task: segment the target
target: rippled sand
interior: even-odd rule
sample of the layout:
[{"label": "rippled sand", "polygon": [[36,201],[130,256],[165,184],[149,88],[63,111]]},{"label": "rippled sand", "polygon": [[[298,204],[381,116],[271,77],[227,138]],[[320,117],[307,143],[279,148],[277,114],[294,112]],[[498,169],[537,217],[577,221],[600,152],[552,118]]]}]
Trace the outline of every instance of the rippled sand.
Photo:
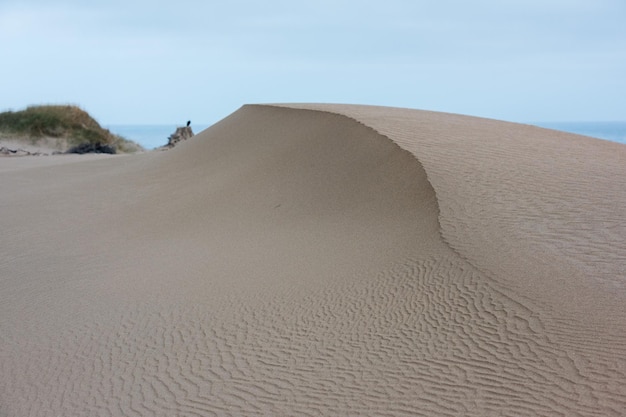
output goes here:
[{"label": "rippled sand", "polygon": [[173,150],[118,157],[29,157],[0,159],[0,416],[124,416],[299,415],[618,416],[626,414],[626,209],[626,146],[528,126],[449,114],[366,106],[294,104],[246,106]]}]

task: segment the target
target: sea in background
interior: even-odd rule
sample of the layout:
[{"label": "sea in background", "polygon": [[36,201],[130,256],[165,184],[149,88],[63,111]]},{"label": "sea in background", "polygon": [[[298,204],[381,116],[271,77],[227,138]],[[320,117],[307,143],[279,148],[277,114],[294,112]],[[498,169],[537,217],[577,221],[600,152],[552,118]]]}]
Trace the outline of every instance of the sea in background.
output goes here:
[{"label": "sea in background", "polygon": [[573,133],[626,144],[626,121],[620,122],[616,121],[614,122],[553,122],[531,123],[530,124],[546,128]]},{"label": "sea in background", "polygon": [[[167,145],[169,136],[175,132],[178,126],[174,124],[157,124],[145,125],[141,124],[133,125],[128,125],[110,125],[102,126],[108,129],[113,133],[121,136],[127,139],[138,143],[148,150]],[[194,133],[197,134],[209,127],[211,124],[192,124],[191,127]]]},{"label": "sea in background", "polygon": [[[543,122],[539,123],[535,122],[530,124],[546,128],[584,135],[620,143],[626,144],[626,122]],[[153,149],[167,144],[169,136],[175,132],[177,126],[173,124],[160,124],[156,125],[109,125],[105,127],[114,133],[141,144],[145,149]],[[210,124],[192,124],[191,126],[195,134],[199,133],[210,126]]]}]

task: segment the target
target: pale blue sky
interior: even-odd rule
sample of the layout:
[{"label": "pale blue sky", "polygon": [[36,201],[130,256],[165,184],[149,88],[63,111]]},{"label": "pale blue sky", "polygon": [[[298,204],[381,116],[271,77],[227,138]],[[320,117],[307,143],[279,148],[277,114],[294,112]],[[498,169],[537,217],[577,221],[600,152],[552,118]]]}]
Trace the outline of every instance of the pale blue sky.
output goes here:
[{"label": "pale blue sky", "polygon": [[291,102],[337,102],[397,106],[458,113],[522,122],[549,121],[626,120],[626,0],[397,0],[375,1],[332,0],[300,1],[251,0],[207,1],[180,0],[173,2],[118,0],[0,0],[0,110],[17,109],[40,103],[69,103],[81,105],[103,124],[180,123],[189,120],[211,124],[246,103]]}]

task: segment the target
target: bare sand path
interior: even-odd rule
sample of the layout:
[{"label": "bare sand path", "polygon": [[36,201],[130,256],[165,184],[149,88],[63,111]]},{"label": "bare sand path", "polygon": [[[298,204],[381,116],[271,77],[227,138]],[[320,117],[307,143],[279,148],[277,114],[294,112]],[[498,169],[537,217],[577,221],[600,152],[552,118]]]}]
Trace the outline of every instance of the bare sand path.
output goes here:
[{"label": "bare sand path", "polygon": [[243,106],[243,108],[171,151],[81,160],[60,156],[0,161],[0,416],[96,415],[100,416],[315,415],[546,415],[622,415],[626,412],[625,212],[625,146],[531,127],[461,116],[402,109],[330,105]]}]

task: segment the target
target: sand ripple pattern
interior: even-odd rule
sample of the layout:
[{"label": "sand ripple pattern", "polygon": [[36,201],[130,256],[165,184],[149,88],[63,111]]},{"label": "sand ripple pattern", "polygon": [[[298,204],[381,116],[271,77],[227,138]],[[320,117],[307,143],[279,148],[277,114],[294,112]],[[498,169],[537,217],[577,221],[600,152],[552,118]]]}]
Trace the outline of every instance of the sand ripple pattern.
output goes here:
[{"label": "sand ripple pattern", "polygon": [[[472,267],[454,258],[404,262],[359,285],[341,286],[291,299],[269,299],[252,309],[242,302],[228,319],[204,305],[151,306],[135,310],[129,309],[80,320],[62,334],[34,345],[6,347],[2,355],[24,365],[17,368],[3,364],[3,397],[20,395],[25,401],[2,409],[5,415],[74,415],[122,416],[297,415],[451,415],[564,415],[621,415],[626,407],[626,397],[618,383],[625,379],[626,361],[622,357],[606,365],[605,374],[589,368],[585,357],[569,355],[552,342],[535,313],[494,288]],[[18,360],[25,349],[32,351],[29,361]]]},{"label": "sand ripple pattern", "polygon": [[[525,136],[526,129],[477,119],[380,108],[309,106],[324,112],[268,106],[246,106],[193,139],[169,152],[38,166],[13,162],[2,170],[0,231],[0,416],[243,416],[258,415],[435,416],[621,416],[626,414],[626,351],[624,302],[618,271],[623,257],[616,215],[621,209],[600,208],[609,230],[599,229],[611,245],[599,244],[596,215],[574,194],[590,185],[565,182],[562,201],[527,188],[516,198],[513,188],[524,182],[507,169],[521,169],[525,157],[515,165],[506,151],[476,145],[457,148],[456,143],[478,129],[495,142],[497,134]],[[558,188],[559,178],[546,180],[546,189]],[[598,163],[589,172],[602,179]],[[580,223],[566,224],[578,213]],[[586,247],[610,252],[606,257]],[[599,264],[597,277],[588,273]],[[615,170],[613,158],[605,166]]]},{"label": "sand ripple pattern", "polygon": [[[414,155],[426,169],[429,181],[437,192],[444,236],[458,251],[486,269],[497,263],[490,259],[488,253],[508,250],[499,259],[546,258],[590,279],[623,289],[626,284],[626,224],[623,220],[626,214],[626,147],[620,144],[536,127],[452,114],[373,106],[305,104],[287,106],[341,114],[370,127],[389,138]],[[507,264],[500,275],[515,269]],[[515,255],[522,250],[523,256]]]}]

